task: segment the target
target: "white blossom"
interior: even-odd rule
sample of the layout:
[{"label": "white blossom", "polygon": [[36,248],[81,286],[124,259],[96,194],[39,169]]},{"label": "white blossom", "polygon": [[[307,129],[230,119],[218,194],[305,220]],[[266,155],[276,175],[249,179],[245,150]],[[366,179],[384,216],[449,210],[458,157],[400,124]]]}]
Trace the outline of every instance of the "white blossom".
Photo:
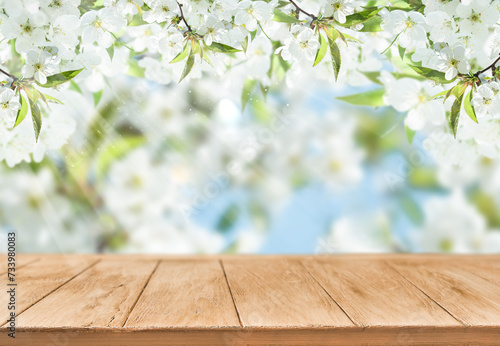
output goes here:
[{"label": "white blossom", "polygon": [[13,124],[16,118],[18,110],[21,108],[21,105],[15,97],[14,91],[8,88],[0,88],[0,118],[6,118],[8,124]]},{"label": "white blossom", "polygon": [[448,47],[443,48],[439,52],[439,56],[441,60],[439,67],[441,71],[445,72],[445,77],[448,81],[456,77],[458,73],[468,73],[470,66],[466,58],[466,52],[464,47],[460,46],[455,46],[454,48]]},{"label": "white blossom", "polygon": [[204,24],[198,29],[198,33],[203,36],[204,41],[207,45],[211,45],[213,41],[219,42],[222,38],[222,34],[224,30],[224,24],[218,20],[215,16],[211,15],[207,17],[207,18]]},{"label": "white blossom", "polygon": [[496,119],[500,118],[500,101],[498,97],[498,94],[500,90],[500,85],[496,82],[491,82],[489,83],[480,85],[475,92],[471,103],[474,107],[477,113],[478,119],[487,118],[492,118]]},{"label": "white blossom", "polygon": [[322,10],[323,15],[327,17],[333,16],[335,20],[341,23],[346,23],[346,16],[354,13],[354,0],[327,0],[327,4],[325,4]]},{"label": "white blossom", "polygon": [[47,77],[55,72],[55,66],[51,63],[52,59],[52,55],[47,52],[43,51],[30,50],[27,54],[26,64],[23,69],[23,72],[26,77],[34,77],[36,81],[42,84],[47,83]]},{"label": "white blossom", "polygon": [[92,11],[84,14],[81,19],[81,26],[83,27],[82,40],[84,44],[90,44],[97,42],[99,46],[106,48],[110,47],[112,44],[114,39],[112,33],[117,31],[125,25],[125,21],[113,10],[104,8],[98,11]]},{"label": "white blossom", "polygon": [[273,7],[272,3],[267,3],[263,1],[242,0],[238,5],[234,21],[235,25],[244,25],[248,31],[253,31],[257,29],[259,23],[268,20],[272,18],[272,13]]}]

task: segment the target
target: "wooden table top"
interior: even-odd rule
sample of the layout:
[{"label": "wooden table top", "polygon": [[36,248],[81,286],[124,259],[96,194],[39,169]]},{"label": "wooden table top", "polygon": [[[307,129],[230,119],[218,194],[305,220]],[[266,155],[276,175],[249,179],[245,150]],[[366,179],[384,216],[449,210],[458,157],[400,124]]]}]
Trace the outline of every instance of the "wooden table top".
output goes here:
[{"label": "wooden table top", "polygon": [[394,255],[266,256],[216,256],[196,257],[136,255],[17,255],[16,339],[8,338],[9,303],[6,254],[0,266],[3,291],[0,295],[0,314],[4,324],[0,336],[0,345],[314,345],[500,345],[500,256]]}]

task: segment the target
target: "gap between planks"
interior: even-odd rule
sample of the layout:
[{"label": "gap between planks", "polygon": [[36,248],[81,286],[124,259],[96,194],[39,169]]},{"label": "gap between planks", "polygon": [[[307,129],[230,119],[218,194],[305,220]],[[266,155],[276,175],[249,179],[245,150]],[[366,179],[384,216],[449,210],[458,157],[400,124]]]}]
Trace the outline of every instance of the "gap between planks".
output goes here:
[{"label": "gap between planks", "polygon": [[313,279],[330,298],[344,313],[355,326],[361,327],[365,327],[361,325],[352,318],[346,311],[331,295],[323,286],[320,282],[314,275],[315,274],[311,273],[303,263],[302,260],[297,261]]},{"label": "gap between planks", "polygon": [[449,311],[441,304],[433,298],[422,289],[419,287],[405,276],[398,270],[391,265],[391,264],[384,260],[383,263],[384,263],[391,269],[398,274],[405,280],[420,291],[432,301],[442,309],[454,319],[461,324],[465,326],[467,326],[464,322],[459,319],[453,314]]},{"label": "gap between planks", "polygon": [[[26,263],[21,264],[17,264],[17,259],[16,262],[16,270],[20,268],[25,267],[36,262],[40,260],[39,256],[30,260]],[[4,272],[2,268],[2,272],[0,272],[0,275],[4,275],[8,273],[8,265],[5,270]]]},{"label": "gap between planks", "polygon": [[241,318],[240,313],[236,304],[235,299],[231,290],[231,288],[229,284],[226,272],[224,268],[223,262],[222,259],[219,259],[219,263],[221,267],[222,271],[224,275],[225,281],[232,299],[233,304],[237,315],[240,326],[241,327],[243,328],[243,323]]},{"label": "gap between planks", "polygon": [[[79,272],[64,282],[60,285],[56,287],[46,294],[42,296],[28,306],[23,309],[18,313],[17,312],[16,316],[19,316],[32,307],[47,297],[67,284],[83,273],[91,268],[101,261],[101,259],[97,259],[89,265]],[[30,265],[31,264],[38,262],[38,257],[37,259],[32,261],[28,264],[25,264],[24,267],[26,267]],[[1,326],[3,327],[8,326],[8,321]]]},{"label": "gap between planks", "polygon": [[153,270],[149,276],[146,282],[133,305],[132,306],[126,318],[124,324],[123,322],[122,328],[124,328],[127,322],[139,300],[146,288],[157,269],[162,261],[163,260],[158,260]]}]

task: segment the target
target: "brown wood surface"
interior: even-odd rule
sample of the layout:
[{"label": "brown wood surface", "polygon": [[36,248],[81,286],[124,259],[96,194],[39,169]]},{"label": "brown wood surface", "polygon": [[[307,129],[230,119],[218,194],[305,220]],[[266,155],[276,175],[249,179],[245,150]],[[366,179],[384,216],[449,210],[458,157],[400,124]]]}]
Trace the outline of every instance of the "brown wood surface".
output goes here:
[{"label": "brown wood surface", "polygon": [[336,259],[303,261],[304,265],[332,297],[356,323],[365,326],[460,326],[461,324],[447,312],[399,274],[381,260],[375,260],[338,258]]},{"label": "brown wood surface", "polygon": [[[52,256],[42,257],[38,260],[30,263],[25,266],[20,266],[16,268],[15,277],[17,286],[16,288],[17,292],[16,313],[19,314],[74,278],[95,263],[96,260],[77,255],[72,257]],[[10,296],[6,294],[0,294],[0,306],[2,307],[0,314],[0,320],[3,324],[8,320],[10,311],[6,309]],[[9,282],[7,274],[2,274],[0,281],[1,287],[7,289]]]},{"label": "brown wood surface", "polygon": [[[16,268],[20,268],[24,266],[34,262],[40,259],[40,255],[29,255],[31,254],[25,255],[21,254],[14,257],[15,259],[15,266]],[[0,255],[0,275],[6,274],[8,266],[8,262],[7,259],[8,257],[6,253]]]},{"label": "brown wood surface", "polygon": [[227,285],[224,273],[218,260],[175,260],[162,262],[156,270],[125,325],[127,327],[160,327],[164,326],[179,327],[217,327],[221,326],[234,327],[240,326],[233,301]]},{"label": "brown wood surface", "polygon": [[299,261],[284,259],[269,260],[265,259],[235,259],[223,261],[223,265],[236,306],[243,326],[252,327],[305,327],[334,326],[341,327],[354,325],[346,315],[305,269]]},{"label": "brown wood surface", "polygon": [[457,263],[449,263],[443,260],[433,261],[423,259],[417,261],[404,259],[392,261],[389,264],[409,281],[445,309],[458,320],[469,326],[500,326],[500,286],[475,274],[474,267],[467,266],[463,268]]},{"label": "brown wood surface", "polygon": [[19,327],[122,327],[139,297],[157,264],[157,261],[131,261],[124,264],[122,261],[100,261],[96,264],[67,284],[55,291],[43,300],[19,316]]},{"label": "brown wood surface", "polygon": [[[289,256],[211,256],[201,257],[142,255],[40,255],[20,255],[16,270],[17,294],[17,332],[15,341],[7,336],[8,324],[4,324],[0,337],[0,345],[303,345],[500,345],[500,256],[387,255]],[[0,293],[0,305],[7,306],[8,295]],[[7,275],[3,272],[1,282],[7,287]]]}]

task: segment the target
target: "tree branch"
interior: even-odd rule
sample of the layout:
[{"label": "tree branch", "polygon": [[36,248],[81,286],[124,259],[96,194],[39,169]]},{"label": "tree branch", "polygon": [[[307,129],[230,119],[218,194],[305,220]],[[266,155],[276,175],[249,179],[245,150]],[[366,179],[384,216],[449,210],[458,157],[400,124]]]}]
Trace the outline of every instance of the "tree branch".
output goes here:
[{"label": "tree branch", "polygon": [[301,12],[306,15],[310,17],[314,20],[318,18],[314,15],[305,11],[298,6],[293,0],[289,0],[292,5],[295,6],[297,12]]},{"label": "tree branch", "polygon": [[15,80],[19,79],[18,78],[12,75],[4,70],[0,68],[0,72],[7,76],[15,81]]},{"label": "tree branch", "polygon": [[473,75],[477,77],[480,75],[490,69],[494,69],[496,64],[500,61],[500,55],[492,64],[482,70],[478,71]]},{"label": "tree branch", "polygon": [[183,5],[181,4],[177,1],[177,3],[179,7],[181,15],[180,18],[185,24],[189,32],[192,32],[192,28],[190,26],[187,22],[184,16],[182,8]]}]

